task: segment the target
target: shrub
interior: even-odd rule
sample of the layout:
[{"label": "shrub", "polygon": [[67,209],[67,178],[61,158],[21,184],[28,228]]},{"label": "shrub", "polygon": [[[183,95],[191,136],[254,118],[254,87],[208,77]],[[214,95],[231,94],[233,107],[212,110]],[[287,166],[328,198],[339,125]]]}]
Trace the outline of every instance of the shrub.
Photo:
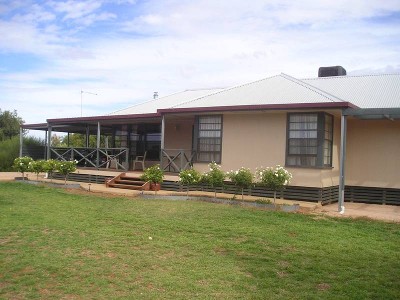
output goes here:
[{"label": "shrub", "polygon": [[193,168],[186,170],[182,170],[179,174],[179,180],[182,185],[186,185],[187,187],[187,198],[188,196],[189,186],[192,185],[199,183],[201,179],[201,174],[197,171],[194,169]]},{"label": "shrub", "polygon": [[284,168],[278,165],[277,164],[276,168],[262,168],[256,171],[257,177],[260,184],[275,192],[274,193],[274,205],[276,200],[276,192],[284,189],[290,182],[292,178],[292,174],[290,173]]},{"label": "shrub", "polygon": [[35,161],[31,161],[29,164],[29,171],[35,173],[37,176],[37,181],[38,179],[39,173],[44,172],[45,170],[45,165],[46,161],[42,160],[39,160]]},{"label": "shrub", "polygon": [[1,141],[0,142],[0,171],[12,171],[13,169],[13,163],[15,159],[19,156],[19,136],[15,136],[15,137]]},{"label": "shrub", "polygon": [[52,182],[52,176],[54,171],[58,169],[58,165],[60,164],[60,161],[52,159],[45,161],[44,167],[44,171],[47,172],[51,179]]},{"label": "shrub", "polygon": [[64,175],[65,179],[65,185],[67,180],[68,175],[76,170],[76,166],[77,162],[76,160],[72,161],[62,161],[57,164],[57,168],[56,169],[59,173]]},{"label": "shrub", "polygon": [[34,160],[30,157],[26,156],[22,157],[19,157],[15,158],[14,162],[13,167],[16,171],[21,172],[24,181],[24,173],[28,171],[29,169],[29,164]]},{"label": "shrub", "polygon": [[202,178],[201,180],[214,189],[214,196],[216,199],[216,187],[222,186],[225,178],[226,178],[226,174],[221,170],[221,166],[217,164],[213,162],[209,164],[209,171],[203,174]]},{"label": "shrub", "polygon": [[243,189],[248,188],[252,185],[253,181],[253,175],[250,170],[250,169],[243,167],[236,171],[233,171],[233,170],[227,173],[227,177],[238,187],[241,189],[242,199],[243,202]]}]

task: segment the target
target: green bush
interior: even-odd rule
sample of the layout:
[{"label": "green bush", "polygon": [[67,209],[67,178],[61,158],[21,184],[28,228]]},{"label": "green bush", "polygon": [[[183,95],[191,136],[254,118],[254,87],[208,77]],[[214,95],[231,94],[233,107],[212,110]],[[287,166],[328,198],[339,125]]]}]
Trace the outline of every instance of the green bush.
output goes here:
[{"label": "green bush", "polygon": [[60,161],[52,159],[45,161],[44,167],[44,171],[47,172],[51,179],[52,181],[52,178],[53,172],[57,170],[58,166],[60,163]]},{"label": "green bush", "polygon": [[[10,139],[6,139],[0,142],[0,172],[6,172],[13,171],[13,163],[15,158],[19,157],[19,150],[20,144],[19,146],[20,141],[19,136],[15,136]],[[24,146],[44,146],[44,141],[39,138],[33,137],[24,137]]]},{"label": "green bush", "polygon": [[204,182],[212,188],[214,189],[214,196],[216,199],[216,187],[222,186],[225,178],[226,178],[226,174],[221,170],[221,166],[213,162],[209,164],[209,171],[203,174],[201,181]]},{"label": "green bush", "polygon": [[25,156],[23,157],[19,157],[15,158],[13,165],[14,170],[15,170],[22,173],[22,176],[24,180],[24,176],[25,172],[29,171],[29,167],[33,160],[31,157]]},{"label": "green bush", "polygon": [[248,188],[252,185],[253,181],[253,175],[250,170],[250,169],[243,167],[236,171],[233,171],[233,170],[227,173],[227,177],[238,187],[241,189],[242,199],[243,201],[243,189]]},{"label": "green bush", "polygon": [[67,180],[68,175],[76,170],[76,166],[77,162],[76,160],[72,161],[62,161],[58,163],[56,169],[59,173],[64,175],[65,181],[65,185]]},{"label": "green bush", "polygon": [[275,192],[274,193],[274,205],[276,198],[276,192],[284,189],[290,182],[292,178],[292,174],[290,173],[284,168],[278,165],[277,164],[276,168],[262,168],[256,171],[257,177],[260,184]]},{"label": "green bush", "polygon": [[201,174],[196,170],[192,168],[187,170],[182,170],[179,174],[179,180],[180,184],[185,185],[186,185],[187,189],[187,195],[188,197],[189,186],[192,185],[199,183],[201,179]]},{"label": "green bush", "polygon": [[15,137],[1,141],[0,142],[0,171],[2,172],[6,172],[13,171],[13,163],[15,159],[19,156],[19,136],[15,136]]},{"label": "green bush", "polygon": [[31,172],[35,173],[37,177],[37,181],[38,179],[39,173],[41,173],[45,171],[45,167],[46,161],[42,160],[38,160],[36,161],[31,161],[28,166],[28,170]]}]

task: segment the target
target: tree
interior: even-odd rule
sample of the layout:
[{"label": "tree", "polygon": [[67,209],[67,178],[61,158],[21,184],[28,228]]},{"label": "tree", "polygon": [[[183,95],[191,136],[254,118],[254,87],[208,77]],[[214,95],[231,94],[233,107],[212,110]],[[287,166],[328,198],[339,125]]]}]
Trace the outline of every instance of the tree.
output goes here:
[{"label": "tree", "polygon": [[15,136],[19,135],[20,129],[20,125],[24,123],[24,122],[18,115],[16,109],[12,112],[7,110],[3,111],[0,108],[0,141],[7,140],[5,139],[10,139]]},{"label": "tree", "polygon": [[[86,135],[77,133],[73,133],[69,135],[69,146],[72,147],[86,147]],[[97,136],[95,135],[90,135],[89,140],[89,147],[92,148],[96,148],[97,144]],[[62,139],[61,141],[62,145],[68,145],[68,137],[66,134]],[[101,135],[100,138],[100,145],[105,145],[105,136]]]},{"label": "tree", "polygon": [[55,134],[52,134],[51,139],[51,145],[54,147],[61,147],[62,145],[62,138]]}]

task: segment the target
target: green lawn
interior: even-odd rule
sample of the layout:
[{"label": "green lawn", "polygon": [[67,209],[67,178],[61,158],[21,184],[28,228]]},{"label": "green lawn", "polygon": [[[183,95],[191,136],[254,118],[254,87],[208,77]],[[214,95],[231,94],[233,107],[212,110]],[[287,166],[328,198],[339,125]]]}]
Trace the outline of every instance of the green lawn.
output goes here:
[{"label": "green lawn", "polygon": [[145,200],[74,194],[58,189],[44,188],[21,183],[0,183],[0,299],[34,298],[101,299],[117,298],[168,299],[339,299],[400,299],[400,225],[364,220],[338,219],[251,209],[218,204],[188,201]]}]

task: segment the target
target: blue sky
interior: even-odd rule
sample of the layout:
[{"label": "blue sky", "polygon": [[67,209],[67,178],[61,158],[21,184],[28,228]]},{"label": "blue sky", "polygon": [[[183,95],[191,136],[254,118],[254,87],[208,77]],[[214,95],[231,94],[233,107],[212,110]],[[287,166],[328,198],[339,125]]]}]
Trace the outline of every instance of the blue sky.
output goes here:
[{"label": "blue sky", "polygon": [[377,1],[350,0],[292,1],[287,0],[251,1],[236,0],[202,1],[171,0],[161,1],[110,0],[84,1],[69,0],[65,1],[47,0],[39,1],[19,0],[0,0],[0,109],[5,110],[16,110],[27,123],[38,123],[50,118],[80,116],[81,89],[98,95],[83,94],[83,115],[101,115],[150,99],[156,90],[160,96],[187,89],[218,87],[227,87],[275,75],[282,72],[299,78],[316,76],[319,66],[343,65],[349,74],[400,73],[400,1],[381,0]]}]

